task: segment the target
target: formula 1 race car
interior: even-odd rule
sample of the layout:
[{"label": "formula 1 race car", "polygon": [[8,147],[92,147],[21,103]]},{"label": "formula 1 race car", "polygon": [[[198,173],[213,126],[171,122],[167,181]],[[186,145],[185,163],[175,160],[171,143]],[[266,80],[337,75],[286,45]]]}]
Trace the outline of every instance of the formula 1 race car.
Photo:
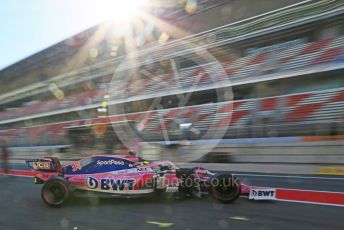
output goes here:
[{"label": "formula 1 race car", "polygon": [[143,161],[138,157],[130,155],[93,155],[67,165],[61,166],[60,160],[57,158],[48,157],[35,160],[28,160],[26,163],[34,172],[35,183],[43,185],[41,192],[41,196],[44,202],[50,206],[55,207],[62,205],[71,195],[84,194],[92,194],[98,196],[104,196],[125,197],[125,198],[166,193],[171,195],[176,199],[192,196],[200,197],[204,195],[210,195],[222,202],[229,203],[237,199],[241,193],[247,191],[246,186],[241,184],[235,177],[227,173],[212,173],[200,167],[189,169],[177,168],[171,161]]}]

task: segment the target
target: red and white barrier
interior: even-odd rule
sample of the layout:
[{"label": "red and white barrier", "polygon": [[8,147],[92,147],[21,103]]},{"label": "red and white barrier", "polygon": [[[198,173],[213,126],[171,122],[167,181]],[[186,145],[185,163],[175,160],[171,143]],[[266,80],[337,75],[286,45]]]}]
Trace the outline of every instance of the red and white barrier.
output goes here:
[{"label": "red and white barrier", "polygon": [[30,177],[34,177],[34,173],[33,171],[21,170],[9,170],[6,174],[4,170],[0,169],[0,175],[8,175],[15,176]]},{"label": "red and white barrier", "polygon": [[324,205],[340,206],[344,207],[344,192],[319,191],[311,190],[290,189],[280,188],[255,187],[250,187],[249,192],[249,199],[258,200],[272,200],[292,202],[317,204]]},{"label": "red and white barrier", "polygon": [[287,201],[295,202],[310,203],[328,205],[343,206],[344,208],[344,193],[342,192],[319,191],[309,190],[287,189],[286,189],[280,188],[276,190],[276,200]]}]

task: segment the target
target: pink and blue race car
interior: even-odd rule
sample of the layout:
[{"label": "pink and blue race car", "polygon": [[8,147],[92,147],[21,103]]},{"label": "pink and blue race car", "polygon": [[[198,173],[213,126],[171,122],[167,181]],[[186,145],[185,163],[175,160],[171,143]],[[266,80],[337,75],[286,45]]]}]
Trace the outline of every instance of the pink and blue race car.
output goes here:
[{"label": "pink and blue race car", "polygon": [[222,202],[229,203],[237,199],[240,194],[249,194],[249,187],[239,182],[239,180],[229,173],[213,173],[200,167],[189,169],[177,168],[171,161],[144,161],[138,157],[130,155],[93,155],[74,162],[68,165],[62,166],[59,159],[50,157],[27,161],[27,165],[34,171],[35,179],[35,183],[43,185],[41,192],[41,196],[44,202],[50,206],[55,207],[62,205],[71,195],[75,196],[81,194],[92,194],[98,196],[102,196],[125,197],[125,198],[149,195],[160,195],[164,193],[170,194],[176,199],[192,196],[200,197],[204,195],[209,195]]}]

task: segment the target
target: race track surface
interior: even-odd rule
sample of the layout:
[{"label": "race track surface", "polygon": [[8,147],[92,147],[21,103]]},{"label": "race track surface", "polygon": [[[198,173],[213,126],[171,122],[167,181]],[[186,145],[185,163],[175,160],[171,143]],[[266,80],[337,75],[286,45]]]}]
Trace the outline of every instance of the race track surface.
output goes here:
[{"label": "race track surface", "polygon": [[[232,204],[221,204],[206,198],[201,199],[193,198],[180,201],[172,201],[155,198],[117,199],[111,198],[77,198],[60,208],[48,208],[41,199],[40,194],[41,185],[34,185],[31,178],[26,178],[0,175],[0,229],[128,229],[158,229],[162,228],[173,229],[263,229],[344,229],[344,223],[343,219],[344,207],[340,207],[277,201],[251,201],[246,198],[242,197]],[[282,177],[278,175],[238,175],[243,182],[261,186],[282,187],[336,191],[344,191],[344,178],[339,177],[330,179],[323,178],[291,177]]]}]

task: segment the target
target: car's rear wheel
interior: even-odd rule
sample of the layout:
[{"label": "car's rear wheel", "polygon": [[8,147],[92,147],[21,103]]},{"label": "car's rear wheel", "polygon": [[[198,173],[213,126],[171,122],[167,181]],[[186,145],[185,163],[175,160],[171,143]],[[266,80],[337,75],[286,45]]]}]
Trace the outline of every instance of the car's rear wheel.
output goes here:
[{"label": "car's rear wheel", "polygon": [[211,191],[214,198],[224,203],[230,203],[236,200],[239,196],[241,192],[241,186],[240,181],[233,176],[229,174],[218,174],[211,178]]},{"label": "car's rear wheel", "polygon": [[44,202],[48,205],[52,207],[58,207],[62,205],[69,197],[69,187],[68,180],[67,182],[64,178],[56,177],[51,179],[50,179],[44,183],[44,184],[41,191],[41,196]]}]

